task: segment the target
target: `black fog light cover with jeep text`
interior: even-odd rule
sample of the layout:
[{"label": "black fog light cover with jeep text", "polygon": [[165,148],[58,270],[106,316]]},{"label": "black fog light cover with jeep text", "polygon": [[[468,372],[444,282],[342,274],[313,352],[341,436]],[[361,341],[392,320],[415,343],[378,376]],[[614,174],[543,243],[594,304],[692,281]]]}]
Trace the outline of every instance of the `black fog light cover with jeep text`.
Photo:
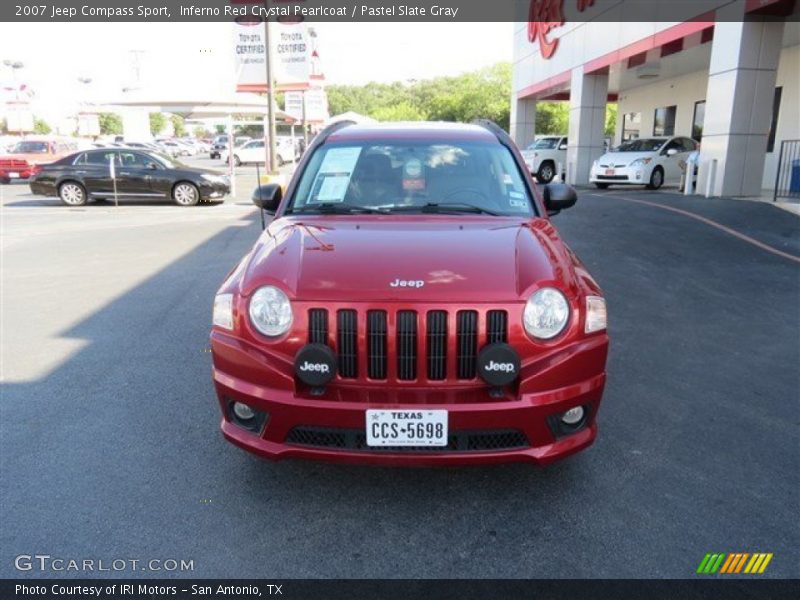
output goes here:
[{"label": "black fog light cover with jeep text", "polygon": [[520,370],[520,360],[516,351],[509,345],[505,343],[493,343],[484,347],[478,355],[478,374],[488,384],[495,387],[507,386],[518,378]]},{"label": "black fog light cover with jeep text", "polygon": [[294,367],[296,375],[301,382],[313,387],[322,387],[332,380],[336,371],[336,358],[332,349],[325,344],[313,343],[307,345],[300,349],[295,358]]}]

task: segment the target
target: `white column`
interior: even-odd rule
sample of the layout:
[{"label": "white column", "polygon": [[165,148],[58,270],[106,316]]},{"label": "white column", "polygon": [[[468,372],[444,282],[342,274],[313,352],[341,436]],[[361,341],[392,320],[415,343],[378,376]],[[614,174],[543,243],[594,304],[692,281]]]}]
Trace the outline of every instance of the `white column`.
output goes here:
[{"label": "white column", "polygon": [[608,74],[584,74],[581,66],[572,70],[570,97],[570,105],[566,175],[567,183],[574,185],[588,185],[591,166],[594,160],[603,154],[604,147],[605,116],[608,91]]},{"label": "white column", "polygon": [[[783,37],[783,22],[768,22],[757,20],[744,20],[744,1],[740,0],[719,10],[715,29],[710,63],[705,115],[698,179],[698,190],[706,190],[713,172],[713,185],[710,191],[712,196],[737,196],[760,195],[767,141],[771,120],[776,77]],[[712,168],[712,161],[716,161],[716,169]]]},{"label": "white column", "polygon": [[527,98],[521,99],[513,98],[511,105],[510,134],[512,138],[521,150],[525,148],[535,140],[536,98]]}]

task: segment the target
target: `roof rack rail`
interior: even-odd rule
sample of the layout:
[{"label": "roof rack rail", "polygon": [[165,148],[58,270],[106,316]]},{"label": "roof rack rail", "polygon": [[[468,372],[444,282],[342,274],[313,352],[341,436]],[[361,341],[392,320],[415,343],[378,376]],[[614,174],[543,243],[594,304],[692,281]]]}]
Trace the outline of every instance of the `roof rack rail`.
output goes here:
[{"label": "roof rack rail", "polygon": [[477,125],[486,129],[495,135],[502,144],[509,147],[513,145],[513,142],[507,132],[494,122],[488,119],[474,119],[471,124]]}]

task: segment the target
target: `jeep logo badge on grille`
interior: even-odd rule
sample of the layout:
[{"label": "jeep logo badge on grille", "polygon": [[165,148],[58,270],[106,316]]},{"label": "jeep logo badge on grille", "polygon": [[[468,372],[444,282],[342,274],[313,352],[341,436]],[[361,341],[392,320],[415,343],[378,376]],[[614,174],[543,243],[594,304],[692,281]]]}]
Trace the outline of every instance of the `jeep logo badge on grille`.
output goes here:
[{"label": "jeep logo badge on grille", "polygon": [[424,286],[425,282],[421,280],[402,280],[398,278],[389,284],[392,287],[403,287],[420,288]]}]

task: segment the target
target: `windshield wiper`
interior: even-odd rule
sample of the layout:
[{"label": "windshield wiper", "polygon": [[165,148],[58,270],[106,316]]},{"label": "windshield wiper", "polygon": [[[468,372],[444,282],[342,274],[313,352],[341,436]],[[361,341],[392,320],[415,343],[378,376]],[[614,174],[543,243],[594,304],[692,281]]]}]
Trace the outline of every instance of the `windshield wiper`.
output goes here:
[{"label": "windshield wiper", "polygon": [[301,208],[291,210],[290,214],[318,213],[321,214],[384,214],[388,211],[369,207],[353,205],[342,203],[325,202],[320,204],[306,205]]},{"label": "windshield wiper", "polygon": [[503,216],[502,214],[479,206],[466,203],[428,203],[424,205],[417,205],[397,206],[386,209],[390,212],[413,212],[418,211],[424,213],[429,213],[433,214],[442,213],[467,213],[482,214],[496,216]]}]

